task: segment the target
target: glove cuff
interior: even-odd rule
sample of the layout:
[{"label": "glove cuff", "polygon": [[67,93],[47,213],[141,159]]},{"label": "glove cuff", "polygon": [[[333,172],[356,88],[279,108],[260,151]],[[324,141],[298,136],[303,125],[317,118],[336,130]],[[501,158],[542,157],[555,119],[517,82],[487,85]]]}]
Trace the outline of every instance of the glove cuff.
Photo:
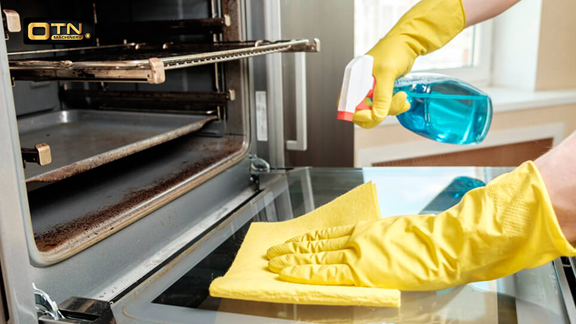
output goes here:
[{"label": "glove cuff", "polygon": [[465,195],[461,203],[454,208],[468,236],[464,250],[473,250],[475,260],[465,259],[460,261],[460,277],[453,281],[461,283],[490,280],[504,277],[525,269],[541,266],[561,256],[576,256],[576,250],[565,238],[560,227],[544,182],[536,166],[532,161],[528,161],[509,173],[499,176],[484,187],[472,190]]},{"label": "glove cuff", "polygon": [[[565,237],[559,224],[550,198],[543,179],[537,167],[531,160],[523,164],[517,169],[515,177],[520,185],[520,191],[525,204],[529,207],[532,215],[528,221],[535,225],[525,224],[538,231],[536,236],[542,241],[538,243],[540,247],[541,258],[549,260],[540,262],[530,267],[536,267],[552,260],[560,256],[576,256],[576,250],[570,242]],[[533,225],[541,226],[541,228],[537,228]]]},{"label": "glove cuff", "polygon": [[498,248],[510,258],[500,265],[500,270],[511,273],[528,268],[534,268],[547,263],[561,256],[576,256],[576,250],[565,238],[560,227],[544,182],[536,166],[532,161],[528,161],[513,171],[497,178],[486,186],[486,195],[492,203],[492,207],[504,234],[508,238],[508,242],[502,244]]}]

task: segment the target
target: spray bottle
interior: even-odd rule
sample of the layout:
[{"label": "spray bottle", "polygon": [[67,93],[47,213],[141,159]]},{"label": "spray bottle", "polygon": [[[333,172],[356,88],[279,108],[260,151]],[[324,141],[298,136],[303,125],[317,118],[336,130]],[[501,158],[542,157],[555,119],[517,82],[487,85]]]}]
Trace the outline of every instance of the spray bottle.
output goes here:
[{"label": "spray bottle", "polygon": [[[490,127],[493,112],[491,100],[489,96],[476,88],[460,80],[439,74],[425,73],[411,73],[406,76],[396,79],[394,86],[394,94],[400,91],[407,92],[407,100],[411,106],[409,110],[397,116],[401,125],[415,133],[438,142],[456,144],[478,144],[484,140]],[[352,121],[355,110],[372,109],[373,90],[376,81],[372,74],[373,56],[365,55],[354,58],[346,67],[338,110],[337,119]]]}]

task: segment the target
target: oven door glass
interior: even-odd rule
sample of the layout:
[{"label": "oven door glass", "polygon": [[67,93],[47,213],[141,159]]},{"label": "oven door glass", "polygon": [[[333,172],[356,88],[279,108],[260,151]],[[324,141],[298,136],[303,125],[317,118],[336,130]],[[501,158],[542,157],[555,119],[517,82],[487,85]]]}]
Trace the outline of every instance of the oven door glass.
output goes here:
[{"label": "oven door glass", "polygon": [[224,275],[233,261],[251,222],[278,221],[299,217],[367,181],[373,181],[377,186],[379,202],[383,217],[406,214],[439,212],[457,203],[466,191],[482,185],[508,170],[503,168],[428,168],[296,169],[283,174],[246,205],[233,213],[185,251],[115,303],[113,307],[117,322],[145,321],[179,323],[279,323],[302,322],[337,323],[570,323],[568,314],[574,310],[573,305],[565,305],[561,286],[567,286],[564,276],[559,276],[553,263],[534,269],[526,270],[499,280],[475,283],[436,292],[402,292],[401,308],[353,307],[280,304],[214,298],[209,296],[208,287],[213,279]]}]

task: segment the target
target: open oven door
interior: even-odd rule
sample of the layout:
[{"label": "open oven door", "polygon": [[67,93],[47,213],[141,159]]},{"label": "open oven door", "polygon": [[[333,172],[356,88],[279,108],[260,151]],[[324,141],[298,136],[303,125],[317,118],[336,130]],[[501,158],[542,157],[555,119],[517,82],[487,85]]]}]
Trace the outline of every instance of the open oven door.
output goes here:
[{"label": "open oven door", "polygon": [[[153,322],[174,323],[288,323],[292,322],[353,323],[431,323],[573,323],[576,310],[570,290],[574,282],[570,260],[558,260],[535,269],[525,270],[508,277],[492,281],[475,283],[436,292],[402,292],[401,308],[293,305],[222,299],[210,297],[208,287],[213,279],[224,274],[233,261],[251,222],[273,222],[300,216],[365,182],[372,181],[377,185],[383,217],[401,214],[424,212],[437,212],[457,203],[463,192],[487,182],[507,169],[471,168],[379,168],[357,169],[321,169],[301,168],[286,172],[267,172],[257,176],[260,185],[258,193],[241,207],[231,212],[220,222],[210,227],[202,227],[203,234],[130,291],[116,297],[109,306],[117,323]],[[417,181],[420,189],[416,195],[412,189]],[[461,182],[462,176],[473,181]],[[289,206],[278,201],[289,200]]]}]

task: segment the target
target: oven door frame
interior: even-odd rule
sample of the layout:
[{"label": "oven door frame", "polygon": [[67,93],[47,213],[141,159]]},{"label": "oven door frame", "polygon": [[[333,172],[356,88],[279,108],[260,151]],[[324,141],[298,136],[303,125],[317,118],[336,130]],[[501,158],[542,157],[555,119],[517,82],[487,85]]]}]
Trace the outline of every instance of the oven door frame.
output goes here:
[{"label": "oven door frame", "polygon": [[[0,321],[6,321],[10,323],[32,323],[37,322],[34,295],[32,285],[32,267],[28,252],[37,247],[29,245],[30,239],[33,240],[33,235],[29,226],[25,223],[25,219],[30,217],[20,145],[12,86],[8,61],[6,41],[2,40],[0,44],[0,99],[0,153],[0,180],[2,184],[0,190],[0,263],[2,278],[4,286],[0,298],[5,301],[0,306],[2,308]],[[0,35],[4,35],[4,26],[0,23]]]},{"label": "oven door frame", "polygon": [[[197,241],[131,291],[114,302],[112,309],[115,318],[118,323],[139,323],[146,322],[155,323],[159,322],[168,323],[211,323],[215,322],[252,323],[288,323],[292,321],[257,317],[255,316],[233,314],[158,304],[152,302],[160,292],[164,291],[204,258],[216,247],[226,240],[238,228],[244,225],[257,213],[265,208],[273,201],[286,194],[289,202],[288,189],[289,185],[286,172],[282,170],[259,176],[259,182],[264,189],[247,202],[239,209],[231,213],[221,222],[207,232]],[[290,216],[283,215],[283,219],[290,218]],[[219,235],[210,235],[217,231]]]}]

